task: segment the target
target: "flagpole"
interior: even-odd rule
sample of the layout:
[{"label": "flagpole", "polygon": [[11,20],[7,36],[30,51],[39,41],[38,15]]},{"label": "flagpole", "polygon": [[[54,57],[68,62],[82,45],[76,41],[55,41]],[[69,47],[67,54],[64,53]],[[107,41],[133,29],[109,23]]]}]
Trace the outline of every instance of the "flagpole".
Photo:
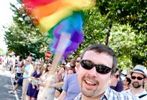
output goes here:
[{"label": "flagpole", "polygon": [[52,65],[50,66],[52,66],[50,71],[48,75],[48,78],[46,83],[45,88],[43,91],[43,94],[41,100],[54,100],[54,94],[50,93],[50,95],[48,91],[51,89],[52,91],[53,87],[52,86],[55,82],[55,72],[57,71],[57,67],[60,61],[61,60],[64,53],[67,47],[69,42],[70,42],[71,35],[67,33],[62,33],[60,37],[60,39],[56,50]]}]

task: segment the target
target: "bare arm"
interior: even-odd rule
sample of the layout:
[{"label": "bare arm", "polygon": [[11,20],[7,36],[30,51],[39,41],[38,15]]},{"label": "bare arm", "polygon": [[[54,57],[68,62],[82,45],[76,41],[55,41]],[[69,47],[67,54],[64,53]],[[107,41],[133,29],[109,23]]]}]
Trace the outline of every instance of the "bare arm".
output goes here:
[{"label": "bare arm", "polygon": [[58,100],[64,100],[65,96],[66,96],[66,92],[64,91],[62,91],[62,92],[58,98]]}]

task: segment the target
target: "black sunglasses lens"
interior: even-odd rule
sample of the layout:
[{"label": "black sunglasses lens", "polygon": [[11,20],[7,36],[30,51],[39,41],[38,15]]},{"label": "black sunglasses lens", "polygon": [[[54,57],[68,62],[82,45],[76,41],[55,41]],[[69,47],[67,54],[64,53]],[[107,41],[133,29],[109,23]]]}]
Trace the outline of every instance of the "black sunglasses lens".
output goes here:
[{"label": "black sunglasses lens", "polygon": [[104,65],[100,65],[92,64],[94,63],[88,60],[83,60],[80,62],[82,67],[88,70],[93,69],[91,68],[96,67],[96,70],[98,73],[105,74],[109,73],[111,70],[112,69]]},{"label": "black sunglasses lens", "polygon": [[144,78],[140,77],[137,77],[138,80],[142,80]]},{"label": "black sunglasses lens", "polygon": [[82,60],[80,63],[82,67],[88,70],[89,70],[93,68],[93,65],[91,61],[87,60]]},{"label": "black sunglasses lens", "polygon": [[134,81],[137,77],[138,80],[142,80],[144,78],[140,77],[133,76],[131,77]]},{"label": "black sunglasses lens", "polygon": [[133,79],[136,79],[136,77],[134,76],[130,77]]},{"label": "black sunglasses lens", "polygon": [[102,74],[106,74],[110,72],[111,70],[112,69],[104,65],[97,65],[96,68],[97,72]]}]

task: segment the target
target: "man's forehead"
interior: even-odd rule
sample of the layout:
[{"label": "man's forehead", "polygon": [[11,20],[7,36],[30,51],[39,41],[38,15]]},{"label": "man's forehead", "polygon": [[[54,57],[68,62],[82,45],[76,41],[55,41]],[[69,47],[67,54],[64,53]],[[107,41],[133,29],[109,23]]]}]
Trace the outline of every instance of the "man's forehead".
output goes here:
[{"label": "man's forehead", "polygon": [[85,52],[83,56],[89,54],[91,55],[93,53],[96,55],[94,56],[104,55],[111,56],[112,58],[112,56],[105,52],[97,52],[93,50],[89,50]]},{"label": "man's forehead", "polygon": [[91,60],[93,63],[98,64],[102,64],[112,67],[113,60],[112,56],[111,56],[106,53],[102,53],[104,52],[100,53],[93,51],[86,51],[82,58],[83,59],[87,60]]},{"label": "man's forehead", "polygon": [[132,75],[143,76],[145,75],[142,74],[137,72],[133,72]]}]

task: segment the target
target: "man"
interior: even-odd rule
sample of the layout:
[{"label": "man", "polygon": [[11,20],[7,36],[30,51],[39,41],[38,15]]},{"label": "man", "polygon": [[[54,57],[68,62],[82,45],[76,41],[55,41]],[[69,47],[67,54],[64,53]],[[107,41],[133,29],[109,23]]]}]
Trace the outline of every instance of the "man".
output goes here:
[{"label": "man", "polygon": [[146,72],[146,68],[142,65],[136,65],[132,72],[131,73],[131,82],[132,80],[130,89],[125,92],[130,93],[131,93],[135,96],[139,98],[141,100],[147,100],[147,92],[144,88],[144,85],[145,79],[147,76]]},{"label": "man", "polygon": [[74,100],[134,100],[133,96],[122,93],[122,94],[117,92],[110,88],[110,82],[111,78],[115,71],[117,62],[116,59],[115,55],[112,49],[106,46],[99,44],[97,45],[93,45],[86,49],[84,53],[82,54],[81,59],[80,65],[77,68],[77,75],[81,92]]},{"label": "man", "polygon": [[[77,95],[79,94],[80,90],[77,78],[77,76],[76,71],[75,73],[69,74],[67,75],[64,81],[63,87],[62,88],[63,90],[58,99],[59,100],[73,100],[76,96]],[[77,66],[77,63],[79,63],[74,60],[73,59],[70,63],[70,67],[74,68],[72,69],[75,70],[75,66]]]},{"label": "man", "polygon": [[30,78],[34,70],[32,63],[32,57],[30,56],[29,55],[25,61],[25,63],[23,75],[23,80],[22,93],[22,100],[26,100],[26,93],[29,82],[29,78]]}]

